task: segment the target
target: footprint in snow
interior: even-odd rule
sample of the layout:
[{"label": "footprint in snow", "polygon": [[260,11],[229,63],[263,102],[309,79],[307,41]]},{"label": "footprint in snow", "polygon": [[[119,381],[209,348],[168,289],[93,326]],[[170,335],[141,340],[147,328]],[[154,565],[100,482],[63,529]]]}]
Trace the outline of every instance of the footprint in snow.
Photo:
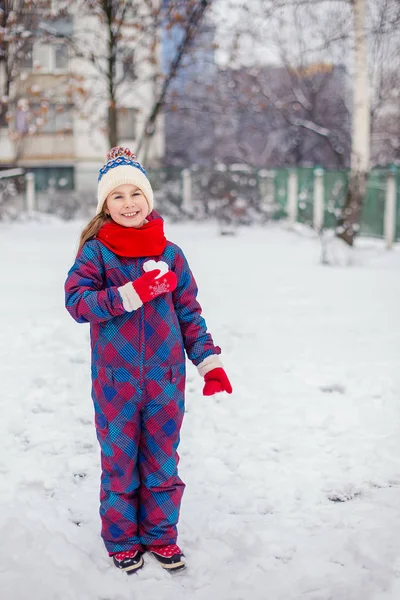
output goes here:
[{"label": "footprint in snow", "polygon": [[329,501],[336,503],[342,503],[350,501],[362,495],[362,492],[358,490],[354,490],[356,491],[340,492],[334,492],[330,493],[327,497]]},{"label": "footprint in snow", "polygon": [[340,384],[332,384],[328,385],[320,386],[320,390],[325,393],[334,393],[345,394],[345,390],[346,391],[344,386]]}]

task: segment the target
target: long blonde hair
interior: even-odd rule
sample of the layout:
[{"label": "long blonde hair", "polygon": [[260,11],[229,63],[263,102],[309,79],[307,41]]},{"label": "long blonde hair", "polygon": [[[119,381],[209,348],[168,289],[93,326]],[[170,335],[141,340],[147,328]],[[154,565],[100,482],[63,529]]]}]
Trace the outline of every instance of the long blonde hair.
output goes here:
[{"label": "long blonde hair", "polygon": [[91,220],[83,230],[80,237],[79,245],[77,253],[79,253],[86,241],[87,241],[95,237],[105,222],[109,221],[111,217],[102,210],[101,212],[91,219]]}]

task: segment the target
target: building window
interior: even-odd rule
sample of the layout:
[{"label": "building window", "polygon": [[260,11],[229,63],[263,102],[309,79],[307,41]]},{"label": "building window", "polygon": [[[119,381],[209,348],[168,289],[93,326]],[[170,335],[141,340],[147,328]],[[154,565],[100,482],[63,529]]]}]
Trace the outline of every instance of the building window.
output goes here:
[{"label": "building window", "polygon": [[22,69],[24,69],[31,70],[33,66],[33,43],[30,39],[30,41],[27,41],[24,45],[22,49],[23,53],[23,56],[21,61],[21,65]]},{"label": "building window", "polygon": [[117,66],[117,78],[122,81],[132,82],[136,79],[135,64],[135,60],[134,49],[127,47],[120,49],[118,57]]},{"label": "building window", "polygon": [[70,38],[73,33],[73,21],[72,16],[68,16],[58,17],[54,19],[48,20],[43,24],[43,28],[51,33],[56,34],[59,38],[64,37]]},{"label": "building window", "polygon": [[72,107],[69,105],[56,104],[58,105],[50,105],[46,114],[43,119],[43,125],[38,127],[38,132],[49,133],[67,133],[72,131]]},{"label": "building window", "polygon": [[0,103],[0,128],[4,128],[8,126],[7,111],[7,106],[5,103],[3,104]]},{"label": "building window", "polygon": [[47,72],[51,71],[51,46],[42,44],[35,44],[33,50],[33,66],[39,70]]},{"label": "building window", "polygon": [[54,65],[56,70],[61,70],[66,71],[68,68],[69,57],[68,50],[68,46],[64,43],[57,43],[54,47]]},{"label": "building window", "polygon": [[15,115],[15,129],[18,133],[22,134],[27,133],[29,124],[28,114],[27,110],[21,107],[17,107]]},{"label": "building window", "polygon": [[68,45],[64,42],[60,41],[52,44],[45,44],[37,43],[33,45],[31,43],[27,45],[21,65],[23,69],[28,70],[34,69],[40,72],[51,73],[67,72],[69,67],[69,50]]},{"label": "building window", "polygon": [[73,117],[72,105],[54,104],[50,104],[45,103],[39,104],[31,104],[30,106],[20,103],[16,110],[15,117],[15,128],[17,132],[21,134],[32,133],[36,133],[63,134],[72,132],[73,125],[72,121]]},{"label": "building window", "polygon": [[134,49],[126,48],[123,53],[122,58],[122,68],[124,80],[132,81],[136,78],[135,69],[135,62]]},{"label": "building window", "polygon": [[125,108],[123,107],[118,110],[118,114],[117,131],[119,141],[124,140],[134,140],[136,137],[136,115],[137,109],[133,108]]}]

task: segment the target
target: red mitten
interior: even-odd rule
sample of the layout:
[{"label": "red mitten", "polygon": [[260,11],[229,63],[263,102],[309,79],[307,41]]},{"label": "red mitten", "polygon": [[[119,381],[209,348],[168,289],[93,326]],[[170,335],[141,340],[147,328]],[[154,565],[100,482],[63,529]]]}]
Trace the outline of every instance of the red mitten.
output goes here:
[{"label": "red mitten", "polygon": [[230,382],[223,368],[219,367],[213,369],[207,373],[206,373],[204,377],[205,383],[203,390],[203,396],[209,396],[213,395],[216,393],[225,391],[229,394],[233,393],[232,392],[232,387]]},{"label": "red mitten", "polygon": [[157,279],[155,278],[160,274],[160,270],[156,269],[145,273],[133,282],[132,285],[143,303],[149,301],[162,294],[175,290],[177,283],[177,279],[175,273],[169,270],[165,275]]}]

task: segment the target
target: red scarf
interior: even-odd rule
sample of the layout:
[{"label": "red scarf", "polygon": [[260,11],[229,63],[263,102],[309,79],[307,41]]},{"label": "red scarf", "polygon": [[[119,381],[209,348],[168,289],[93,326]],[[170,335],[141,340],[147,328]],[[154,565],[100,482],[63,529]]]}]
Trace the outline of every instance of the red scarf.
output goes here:
[{"label": "red scarf", "polygon": [[96,238],[115,254],[125,257],[139,257],[158,256],[162,254],[166,246],[166,239],[164,233],[163,219],[159,218],[155,218],[146,223],[141,228],[125,227],[112,221],[105,223],[98,232]]}]

